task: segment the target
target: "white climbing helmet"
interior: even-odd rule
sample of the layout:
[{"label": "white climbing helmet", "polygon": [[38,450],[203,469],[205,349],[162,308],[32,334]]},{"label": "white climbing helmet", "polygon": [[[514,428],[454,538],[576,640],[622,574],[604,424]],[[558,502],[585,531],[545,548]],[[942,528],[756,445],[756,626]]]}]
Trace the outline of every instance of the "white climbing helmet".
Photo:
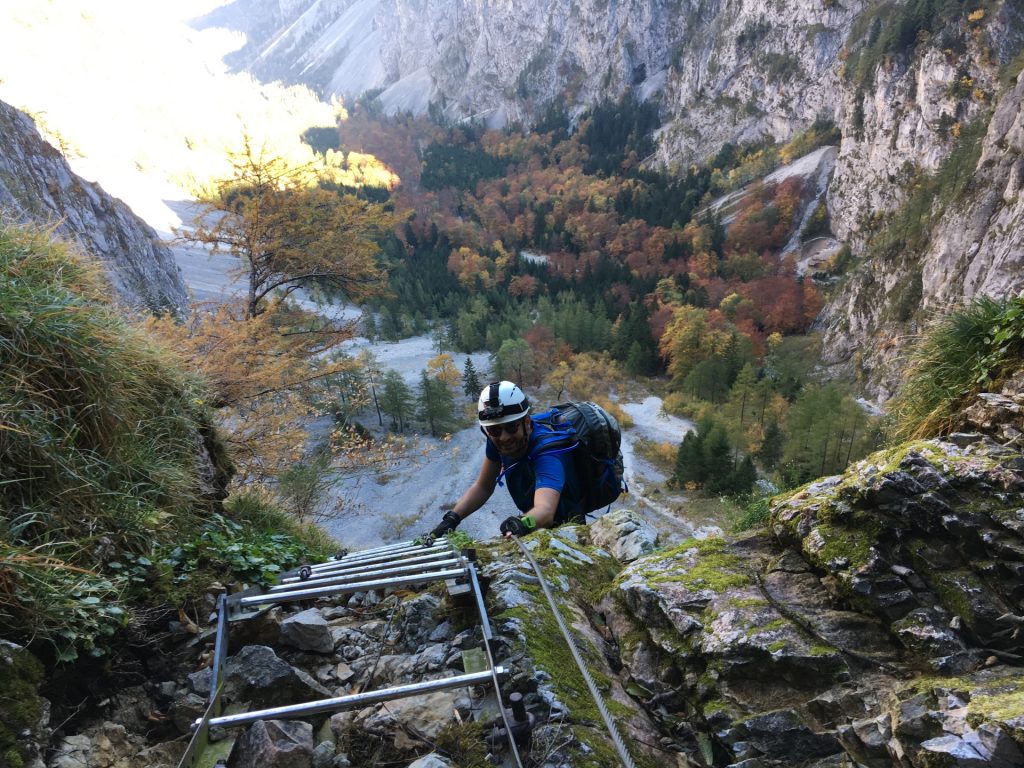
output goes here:
[{"label": "white climbing helmet", "polygon": [[488,384],[481,392],[478,403],[478,415],[479,423],[483,426],[497,425],[513,421],[524,417],[530,410],[529,400],[519,386],[509,381],[501,381]]}]

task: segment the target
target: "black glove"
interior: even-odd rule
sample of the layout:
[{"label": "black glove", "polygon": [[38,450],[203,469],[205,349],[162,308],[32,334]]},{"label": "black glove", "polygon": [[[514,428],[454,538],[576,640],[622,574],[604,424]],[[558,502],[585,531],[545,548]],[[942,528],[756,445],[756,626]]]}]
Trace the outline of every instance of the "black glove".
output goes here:
[{"label": "black glove", "polygon": [[513,516],[507,518],[500,524],[499,529],[502,534],[511,534],[517,537],[522,537],[532,532],[536,527],[536,523],[533,518],[528,516],[518,517]]},{"label": "black glove", "polygon": [[447,510],[442,518],[442,522],[429,533],[415,540],[425,546],[431,546],[435,540],[455,530],[462,520],[453,510]]}]

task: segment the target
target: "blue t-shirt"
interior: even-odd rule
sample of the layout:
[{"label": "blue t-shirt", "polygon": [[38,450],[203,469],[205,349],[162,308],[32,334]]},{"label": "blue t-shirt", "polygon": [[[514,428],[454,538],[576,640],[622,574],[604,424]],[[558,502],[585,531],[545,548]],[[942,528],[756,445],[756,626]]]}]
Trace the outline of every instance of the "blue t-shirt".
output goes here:
[{"label": "blue t-shirt", "polygon": [[583,495],[573,464],[572,451],[543,453],[530,459],[540,440],[552,432],[548,427],[535,421],[531,416],[532,430],[527,455],[517,460],[501,455],[489,437],[486,442],[486,457],[501,464],[504,475],[501,481],[507,484],[510,495],[519,510],[527,512],[534,507],[534,491],[538,488],[551,488],[561,493],[555,516],[555,524],[559,525],[585,514]]}]

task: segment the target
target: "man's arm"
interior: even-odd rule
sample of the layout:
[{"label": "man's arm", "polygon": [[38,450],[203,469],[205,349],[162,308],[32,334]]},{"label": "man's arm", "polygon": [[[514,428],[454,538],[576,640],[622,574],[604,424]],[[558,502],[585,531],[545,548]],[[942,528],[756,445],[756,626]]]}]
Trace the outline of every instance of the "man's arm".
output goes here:
[{"label": "man's arm", "polygon": [[490,498],[494,491],[501,468],[500,463],[489,458],[485,457],[479,473],[475,481],[464,493],[452,509],[460,519],[464,519],[477,510]]},{"label": "man's arm", "polygon": [[535,489],[534,496],[534,507],[526,514],[533,518],[538,528],[549,528],[553,526],[556,512],[561,494],[558,490],[544,487]]}]

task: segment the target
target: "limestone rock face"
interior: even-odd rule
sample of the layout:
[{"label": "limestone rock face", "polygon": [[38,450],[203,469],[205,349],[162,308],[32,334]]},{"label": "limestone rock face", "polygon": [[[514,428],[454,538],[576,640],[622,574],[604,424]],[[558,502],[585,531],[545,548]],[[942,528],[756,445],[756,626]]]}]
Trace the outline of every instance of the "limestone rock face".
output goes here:
[{"label": "limestone rock face", "polygon": [[303,722],[274,720],[262,721],[256,722],[243,736],[232,753],[228,768],[245,768],[249,766],[265,766],[269,768],[312,768],[313,740],[312,726]]},{"label": "limestone rock face", "polygon": [[631,510],[624,509],[613,511],[597,519],[590,527],[590,533],[594,544],[609,552],[622,562],[630,562],[653,551],[657,542],[657,530],[642,517]]},{"label": "limestone rock face", "polygon": [[[980,434],[960,433],[944,440],[925,441],[874,455],[840,475],[811,484],[773,507],[771,528],[734,540],[696,539],[644,556],[627,565],[615,580],[617,595],[601,603],[613,636],[619,643],[621,678],[632,684],[649,708],[676,706],[738,765],[843,765],[850,761],[863,766],[1014,765],[1024,747],[1020,704],[1024,683],[1019,666],[1024,657],[1024,459],[1019,450]],[[1015,416],[1013,395],[999,395],[996,412]]]},{"label": "limestone rock face", "polygon": [[97,185],[74,175],[61,153],[43,140],[28,115],[0,101],[0,214],[15,221],[53,227],[56,235],[75,244],[102,261],[118,294],[126,303],[148,309],[177,312],[187,304],[187,296],[182,277],[168,248],[161,243],[156,233],[123,203],[107,194]]}]

